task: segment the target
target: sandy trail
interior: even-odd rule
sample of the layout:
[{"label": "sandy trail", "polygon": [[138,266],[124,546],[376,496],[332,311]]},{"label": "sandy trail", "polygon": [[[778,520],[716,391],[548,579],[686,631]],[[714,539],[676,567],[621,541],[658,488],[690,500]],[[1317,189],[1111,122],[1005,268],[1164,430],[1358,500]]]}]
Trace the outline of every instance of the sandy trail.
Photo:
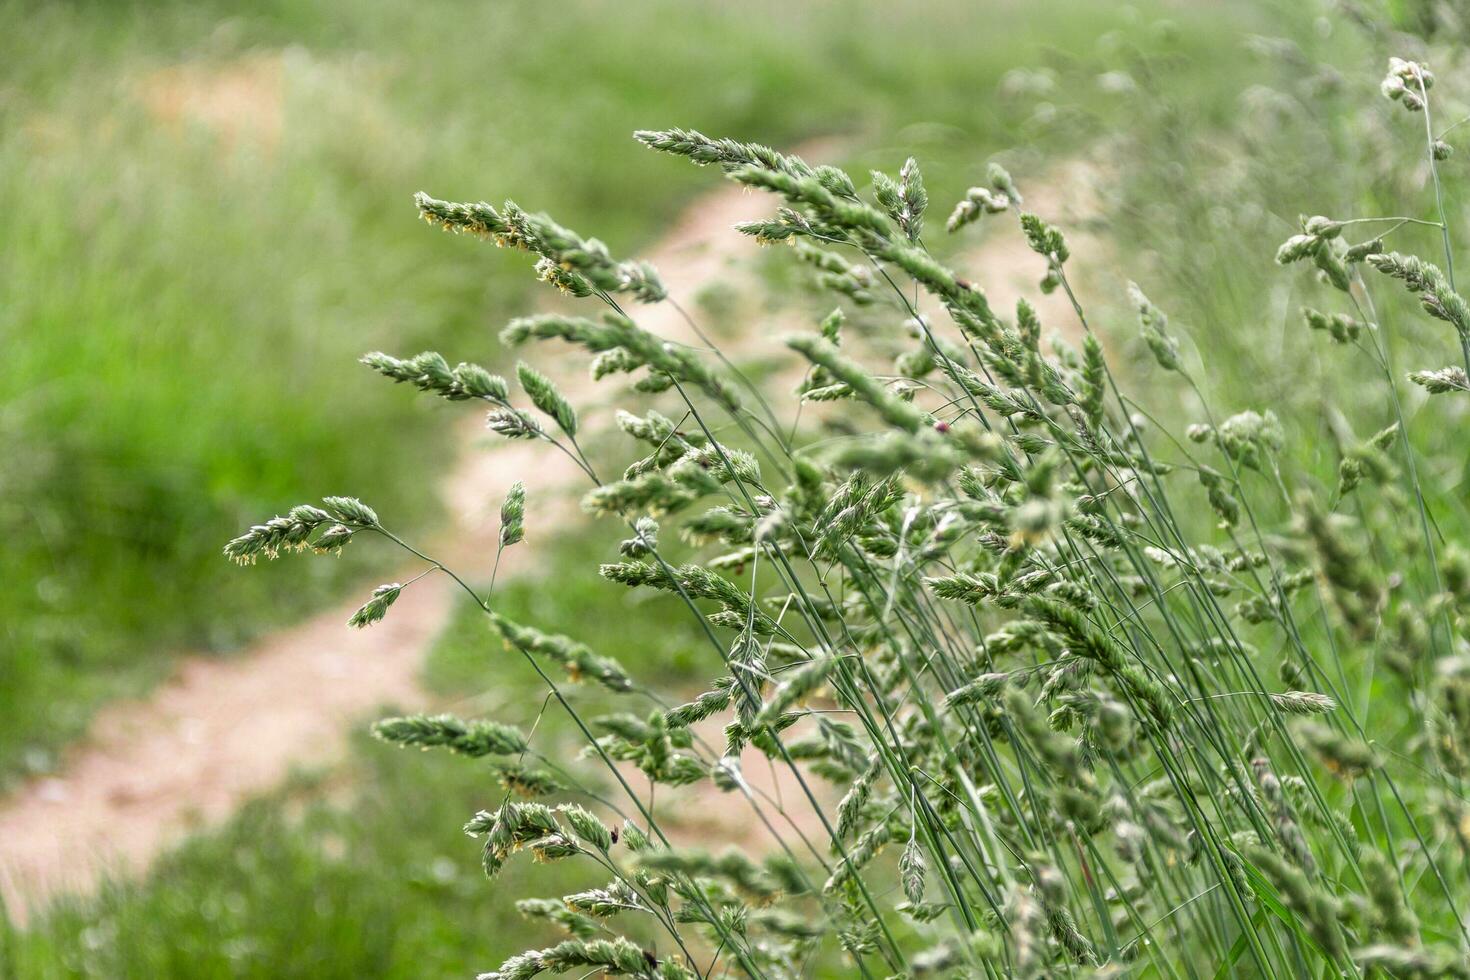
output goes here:
[{"label": "sandy trail", "polygon": [[[368,630],[350,631],[344,623],[368,591],[291,628],[264,637],[234,659],[186,655],[169,681],[144,700],[113,704],[98,716],[88,736],[67,753],[58,774],[28,783],[0,804],[0,894],[16,917],[61,893],[86,893],[108,872],[138,874],[160,852],[194,829],[221,822],[246,800],[277,785],[293,767],[319,765],[341,757],[350,730],[386,703],[410,710],[434,706],[417,680],[426,652],[451,615],[457,587],[446,577],[433,574],[406,590],[383,622]],[[528,528],[564,526],[586,479],[568,460],[538,444],[488,442],[477,413],[466,425],[456,466],[442,484],[450,525],[430,543],[430,553],[452,567],[475,568],[494,552],[495,510],[511,482],[522,478],[529,488]],[[771,201],[732,185],[700,197],[646,257],[656,265],[673,295],[687,299],[716,279],[754,286],[754,243],[729,230],[732,224],[770,211]],[[1043,266],[1013,231],[996,228],[964,256],[963,266],[990,289],[999,311],[1022,293],[1032,297]],[[688,836],[760,845],[769,839],[739,799],[671,799],[659,811],[683,810]],[[744,772],[751,785],[786,802],[792,821],[817,841],[825,835],[791,774],[749,752]],[[662,304],[634,310],[640,325],[671,340],[698,343],[674,307]],[[531,356],[544,369],[573,359],[578,370],[549,371],[576,404],[591,398],[582,359]],[[779,331],[762,325],[727,343],[736,357],[774,348]],[[1069,200],[1040,186],[1028,206],[1060,222],[1074,208]],[[534,559],[534,547],[509,550],[501,575],[526,573]],[[810,160],[832,158],[831,143],[798,148]],[[1048,324],[1062,324],[1063,309],[1042,306]],[[266,566],[243,574],[271,574]]]}]

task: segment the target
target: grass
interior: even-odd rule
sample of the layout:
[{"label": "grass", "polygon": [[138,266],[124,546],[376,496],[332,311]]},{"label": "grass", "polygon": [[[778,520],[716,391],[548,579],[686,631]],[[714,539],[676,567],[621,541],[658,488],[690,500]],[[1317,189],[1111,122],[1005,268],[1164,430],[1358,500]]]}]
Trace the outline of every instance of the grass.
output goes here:
[{"label": "grass", "polygon": [[[1,598],[0,774],[46,770],[104,700],[147,689],[183,649],[232,651],[258,632],[299,616],[364,572],[354,560],[241,582],[218,558],[217,542],[247,518],[281,508],[303,491],[374,485],[384,512],[413,527],[433,521],[433,486],[398,475],[443,467],[449,444],[439,418],[343,366],[372,346],[437,346],[479,359],[495,359],[491,329],[528,296],[521,270],[412,227],[406,218],[413,190],[470,197],[508,191],[628,250],[648,240],[697,186],[699,174],[673,172],[627,147],[631,129],[675,119],[720,132],[758,132],[773,143],[832,130],[884,139],[900,125],[922,120],[940,157],[983,157],[1004,111],[983,97],[1020,51],[1047,43],[1082,52],[1096,33],[1127,18],[1101,11],[1061,21],[1015,9],[992,14],[949,3],[930,13],[953,27],[936,38],[927,21],[859,5],[781,6],[780,16],[664,2],[618,5],[589,0],[562,7],[414,5],[358,0],[316,12],[281,3],[239,11],[209,4],[1,5],[0,208],[7,216],[0,262],[1,430],[13,450],[0,497],[0,577],[18,584]],[[1188,39],[1194,57],[1215,60],[1201,38]],[[655,37],[659,71],[648,71]]]},{"label": "grass", "polygon": [[[1464,595],[1433,598],[1419,530],[1402,526],[1423,493],[1436,547],[1465,540],[1455,404],[1404,389],[1409,439],[1422,468],[1345,499],[1334,491],[1341,455],[1396,417],[1371,349],[1334,348],[1299,324],[1297,307],[1343,302],[1296,269],[1276,269],[1269,258],[1303,210],[1343,217],[1397,212],[1435,218],[1411,149],[1386,157],[1363,133],[1413,133],[1396,105],[1365,104],[1363,79],[1355,75],[1340,96],[1320,96],[1293,65],[1274,65],[1259,77],[1317,110],[1286,117],[1219,114],[1230,101],[1138,73],[1147,107],[1128,128],[1111,214],[1118,243],[1140,256],[1138,278],[1171,314],[1199,388],[1152,367],[1148,348],[1125,339],[1134,329],[1123,294],[1101,305],[1124,383],[1150,388],[1137,404],[1165,420],[1149,445],[1180,465],[1236,468],[1208,439],[1199,449],[1174,441],[1182,422],[1271,407],[1284,419],[1285,445],[1260,472],[1231,476],[1255,529],[1220,533],[1193,482],[1178,517],[1140,505],[1141,519],[1185,540],[1263,547],[1290,569],[1310,572],[1286,610],[1249,621],[1229,605],[1289,588],[1272,574],[1217,605],[1208,597],[1222,586],[1191,571],[1138,572],[1150,597],[1134,606],[1120,588],[1096,615],[1180,701],[1189,736],[1119,752],[1097,748],[1096,705],[1123,702],[1146,732],[1150,688],[1101,660],[1100,679],[1050,701],[1053,727],[1082,726],[1096,765],[1069,772],[1074,755],[1019,703],[993,705],[1003,757],[986,775],[1017,790],[1016,823],[952,846],[937,838],[961,826],[908,814],[897,786],[880,799],[903,813],[890,854],[916,838],[929,853],[929,890],[983,914],[984,874],[943,893],[935,880],[949,852],[973,874],[982,854],[1008,852],[1025,887],[1008,895],[1004,917],[1015,930],[1037,927],[1049,968],[1065,974],[1089,954],[1121,958],[1126,939],[1155,928],[1167,942],[1144,952],[1158,976],[1190,975],[1197,969],[1310,976],[1314,969],[1455,975],[1464,861],[1463,827],[1455,822],[1463,731],[1456,729],[1454,656],[1402,663],[1404,648],[1419,642],[1417,610],[1462,604]],[[219,834],[201,836],[138,886],[120,885],[97,902],[59,908],[5,946],[17,973],[43,976],[60,949],[91,948],[90,971],[182,973],[202,963],[223,975],[446,970],[492,966],[504,952],[551,941],[510,918],[503,895],[553,894],[583,885],[559,863],[531,875],[517,862],[491,887],[464,870],[474,861],[454,829],[487,796],[488,775],[431,757],[420,767],[366,744],[357,755],[360,791],[304,806],[287,793],[251,809]],[[498,594],[495,608],[509,618],[570,632],[678,695],[711,672],[709,652],[669,600],[649,609],[591,581],[588,566],[611,548],[559,550],[546,580]],[[1213,843],[1185,848],[1155,830],[1144,859],[1126,857],[1121,841],[1075,817],[1058,832],[1049,814],[1087,805],[1062,789],[1091,773],[1122,794],[1168,770],[1190,785],[1173,801]],[[459,619],[429,669],[445,692],[486,691],[458,707],[529,725],[543,692],[487,657],[474,610]],[[1402,371],[1456,359],[1450,328],[1426,318],[1396,284],[1374,278],[1370,287]],[[849,933],[877,970],[903,946],[965,958],[966,948],[887,910],[899,893],[894,862],[882,858],[868,872],[898,940]],[[1272,692],[1331,689],[1343,727],[1321,740],[1296,721],[1263,744],[1256,737],[1276,709],[1248,698],[1256,685]],[[1190,642],[1219,639],[1216,614],[1260,652],[1254,666],[1215,658],[1202,674],[1176,653]],[[1328,57],[1360,75],[1379,50],[1352,34],[1314,43],[1311,32],[1292,28],[1313,58]],[[177,894],[214,896],[220,867],[263,868],[247,893],[222,896],[221,930]],[[948,202],[976,165],[936,140],[931,197]],[[1129,860],[1155,874],[1119,899],[1092,875],[1125,875]],[[397,925],[356,948],[345,923],[375,913]],[[1018,960],[1020,940],[986,928],[971,948]],[[1354,606],[1353,577],[1385,597],[1365,632]],[[1119,110],[1089,104],[1065,121],[1095,136]],[[836,931],[867,917],[855,893],[846,907],[820,906]],[[979,638],[942,629],[920,635],[930,651]],[[1203,163],[1161,192],[1155,180],[1181,158]],[[1435,258],[1436,236],[1408,233],[1393,242]],[[1351,519],[1317,524],[1303,492]],[[1449,164],[1444,171],[1456,226],[1463,183]],[[1401,897],[1418,915],[1415,925],[1392,921],[1392,904]],[[1045,907],[1046,929],[1024,919],[1025,896]],[[1094,64],[1060,62],[1062,78],[1089,78]],[[1377,753],[1354,757],[1356,726],[1366,729]],[[926,599],[903,595],[915,616],[940,615]],[[167,961],[169,942],[198,950],[195,959]],[[606,622],[637,622],[639,633],[586,628]],[[308,907],[327,920],[320,929],[298,930]],[[886,819],[864,811],[867,833],[889,832]],[[866,529],[876,538],[895,530],[893,513]],[[831,976],[851,969],[828,942]],[[1019,839],[1033,833],[1047,845],[1023,852]],[[915,682],[904,699],[938,698]],[[924,764],[941,773],[946,757],[935,751]],[[1052,665],[1039,650],[1027,672]],[[1458,611],[1448,640],[1463,642]]]}]

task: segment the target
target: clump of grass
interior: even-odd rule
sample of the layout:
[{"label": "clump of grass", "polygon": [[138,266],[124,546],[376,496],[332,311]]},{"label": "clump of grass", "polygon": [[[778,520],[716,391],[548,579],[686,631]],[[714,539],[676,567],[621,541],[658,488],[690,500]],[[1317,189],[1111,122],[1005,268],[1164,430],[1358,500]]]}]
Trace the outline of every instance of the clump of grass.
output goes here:
[{"label": "clump of grass", "polygon": [[[1346,452],[1331,492],[1292,469],[1283,420],[1264,408],[1219,417],[1164,310],[1133,285],[1126,296],[1156,367],[1193,393],[1202,417],[1184,433],[1154,423],[1116,375],[1070,274],[1075,258],[1063,230],[1024,208],[1024,182],[998,169],[955,210],[954,230],[1015,211],[1017,237],[1034,253],[1039,289],[1067,297],[1082,344],[1043,348],[1037,311],[1023,300],[1012,317],[994,309],[980,283],[935,258],[923,241],[927,195],[918,162],[873,178],[870,196],[847,173],[748,143],[673,130],[637,134],[647,147],[721,168],[729,179],[780,197],[775,216],[740,227],[761,242],[784,242],[816,269],[841,310],[785,342],[807,374],[783,414],[726,360],[649,335],[616,294],[666,302],[655,274],[545,220],[419,197],[426,217],[537,253],[543,278],[605,309],[513,321],[504,342],[562,341],[597,357],[596,376],[636,375],[633,387],[662,406],[618,419],[638,447],[620,476],[603,476],[615,436],[590,456],[577,441],[595,430],[543,373],[521,366],[522,398],[500,382],[473,396],[439,356],[369,358],[381,373],[448,398],[489,402],[489,427],[572,456],[590,484],[583,505],[628,536],[597,572],[613,584],[675,596],[698,624],[713,669],[702,694],[681,702],[580,640],[506,617],[496,602],[371,518],[300,508],[230,543],[232,558],[311,544],[311,521],[384,536],[456,580],[584,742],[583,763],[554,767],[525,761],[537,737],[504,721],[422,716],[383,722],[384,739],[475,756],[507,754],[500,804],[465,816],[490,878],[523,856],[597,869],[606,886],[522,904],[525,915],[563,927],[569,938],[516,953],[485,977],[522,978],[577,970],[650,978],[695,977],[726,965],[752,977],[802,974],[817,957],[843,957],[852,974],[1049,976],[1132,971],[1162,974],[1466,976],[1465,671],[1461,662],[1470,576],[1461,548],[1436,536],[1389,357],[1365,265],[1399,281],[1466,338],[1443,203],[1444,268],[1384,249],[1398,219],[1306,217],[1275,259],[1311,268],[1343,308],[1304,315],[1328,341],[1358,345],[1380,370],[1376,391],[1395,416],[1378,436]],[[697,784],[725,794],[770,833],[766,851],[710,853],[674,844],[653,788]],[[782,830],[783,805],[744,779],[740,758],[750,747],[790,774],[823,829],[819,837]],[[1425,162],[1443,160],[1425,69],[1396,59],[1384,92],[1425,119]],[[622,714],[587,715],[578,682],[629,700]],[[1413,380],[1460,398],[1459,376],[1435,369]],[[1370,696],[1411,704],[1410,719],[1368,712]],[[1412,523],[1380,517],[1380,501],[1406,503]],[[724,745],[710,743],[702,723],[723,721]],[[1358,224],[1376,236],[1349,244]]]}]

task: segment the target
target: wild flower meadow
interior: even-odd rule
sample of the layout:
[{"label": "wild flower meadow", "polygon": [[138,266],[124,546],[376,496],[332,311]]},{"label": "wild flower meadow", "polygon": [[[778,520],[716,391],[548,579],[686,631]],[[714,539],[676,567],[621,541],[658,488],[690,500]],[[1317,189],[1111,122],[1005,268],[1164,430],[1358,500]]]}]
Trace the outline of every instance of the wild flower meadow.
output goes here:
[{"label": "wild flower meadow", "polygon": [[[674,302],[655,269],[520,206],[416,199],[429,223],[531,255],[539,278],[587,307],[512,320],[501,336],[507,347],[583,351],[597,381],[623,384],[632,405],[608,431],[527,361],[508,378],[437,354],[366,354],[364,364],[387,378],[487,413],[490,430],[568,456],[585,478],[584,510],[623,529],[624,542],[596,571],[610,587],[667,592],[689,608],[707,644],[708,684],[694,697],[663,689],[548,623],[511,621],[488,593],[405,540],[357,498],[331,497],[249,529],[224,550],[242,564],[296,550],[336,553],[360,535],[384,537],[463,585],[506,650],[503,670],[531,670],[582,737],[581,757],[567,763],[537,750],[535,703],[519,718],[412,716],[381,720],[379,738],[486,761],[504,787],[464,824],[491,879],[510,861],[581,862],[605,874],[606,885],[572,894],[516,897],[522,915],[563,928],[566,939],[489,965],[488,979],[595,973],[648,978],[806,976],[821,962],[850,976],[1470,977],[1470,662],[1465,653],[1470,551],[1442,533],[1404,413],[1410,385],[1447,400],[1470,391],[1470,307],[1455,288],[1452,229],[1436,168],[1451,152],[1428,65],[1394,58],[1381,88],[1416,124],[1391,151],[1430,169],[1437,217],[1308,215],[1275,256],[1284,274],[1318,276],[1324,302],[1300,311],[1301,329],[1372,364],[1384,425],[1342,445],[1335,486],[1295,472],[1283,422],[1270,408],[1214,405],[1164,311],[1136,284],[1124,295],[1159,379],[1194,393],[1202,414],[1167,426],[1150,414],[1137,372],[1115,371],[1075,281],[1066,231],[1027,209],[1025,177],[996,166],[951,209],[929,199],[918,160],[865,180],[761,146],[680,129],[636,133],[639,143],[775,197],[774,210],[731,231],[777,246],[817,273],[832,311],[783,342],[802,372],[799,386],[755,382],[731,356],[658,338],[638,325],[641,307]],[[952,270],[925,240],[1001,223],[1033,252],[1039,291],[1066,296],[1073,322],[1044,324],[1032,303],[997,310],[984,292],[985,269]],[[693,848],[673,841],[657,787],[706,787],[767,832],[763,849]],[[1406,288],[1444,328],[1442,361],[1396,366],[1381,301]],[[747,779],[738,760],[751,747],[788,774],[801,799],[779,801]],[[498,548],[525,547],[526,491],[518,485],[502,505]],[[350,624],[370,628],[413,581],[378,587]],[[1396,250],[1398,234],[1416,225],[1435,229],[1443,251],[1423,257]],[[620,695],[625,711],[591,716],[579,710],[579,684]],[[816,835],[791,817],[814,811]]]}]

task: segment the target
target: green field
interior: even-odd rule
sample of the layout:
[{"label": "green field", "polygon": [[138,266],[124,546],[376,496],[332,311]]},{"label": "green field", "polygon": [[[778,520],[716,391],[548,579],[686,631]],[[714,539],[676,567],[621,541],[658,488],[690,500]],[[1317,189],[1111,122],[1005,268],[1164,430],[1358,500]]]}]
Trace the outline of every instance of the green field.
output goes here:
[{"label": "green field", "polygon": [[[1337,20],[1328,32],[1305,11],[1265,4],[1247,10],[1101,10],[1092,5],[934,4],[919,13],[852,4],[724,8],[665,3],[403,8],[363,1],[312,14],[285,4],[240,15],[208,6],[0,9],[0,213],[5,215],[0,265],[0,428],[16,448],[0,479],[0,575],[21,584],[0,599],[0,771],[42,771],[106,699],[147,689],[182,650],[232,651],[261,631],[300,616],[392,559],[368,549],[344,562],[294,561],[242,574],[219,558],[220,542],[253,520],[324,492],[362,493],[395,527],[434,527],[433,483],[404,476],[446,469],[451,414],[352,367],[357,353],[379,347],[500,363],[495,331],[536,299],[524,261],[416,226],[408,197],[419,188],[457,200],[511,196],[631,255],[718,174],[677,165],[631,143],[633,128],[677,125],[776,144],[834,132],[848,138],[852,173],[920,156],[937,217],[1001,154],[1024,189],[1059,160],[1086,154],[1104,174],[1090,309],[1145,422],[1173,434],[1212,411],[1272,410],[1283,419],[1290,489],[1332,490],[1342,452],[1392,420],[1373,363],[1303,327],[1300,306],[1331,304],[1331,290],[1271,260],[1302,214],[1437,216],[1433,192],[1413,158],[1414,121],[1375,94],[1387,42]],[[0,935],[0,975],[23,977],[464,977],[542,939],[508,900],[583,886],[575,872],[516,865],[490,886],[458,825],[500,792],[488,774],[435,755],[406,754],[363,738],[340,770],[305,774],[162,859],[141,882],[110,882],[96,898],[62,902]],[[501,588],[496,607],[512,618],[564,629],[673,689],[696,691],[711,673],[686,614],[672,601],[638,603],[591,571],[615,549],[613,529],[588,541],[544,541],[539,573]],[[526,670],[507,670],[476,609],[464,608],[425,667],[429,687],[465,712],[531,723],[543,693]],[[1465,460],[1457,427],[1415,393],[1403,406],[1436,541],[1465,540]],[[1399,290],[1382,290],[1380,314],[1396,373],[1447,362],[1449,331]],[[242,110],[247,125],[172,118],[158,85],[226,86],[225,102],[280,91],[274,110]],[[1132,277],[1170,314],[1192,385],[1155,367],[1122,286]],[[1462,153],[1441,165],[1451,226],[1465,215]],[[1293,506],[1262,472],[1262,521],[1286,534]],[[1362,716],[1395,728],[1369,669],[1357,690]],[[1438,231],[1408,228],[1394,247],[1437,256]],[[658,642],[595,628],[635,617]],[[1215,516],[1201,503],[1180,524],[1208,534]],[[1390,519],[1392,500],[1357,513],[1369,525]],[[1308,643],[1327,644],[1333,633],[1312,619]],[[549,714],[548,740],[576,744]],[[1364,133],[1402,133],[1402,146],[1368,140]]]}]

